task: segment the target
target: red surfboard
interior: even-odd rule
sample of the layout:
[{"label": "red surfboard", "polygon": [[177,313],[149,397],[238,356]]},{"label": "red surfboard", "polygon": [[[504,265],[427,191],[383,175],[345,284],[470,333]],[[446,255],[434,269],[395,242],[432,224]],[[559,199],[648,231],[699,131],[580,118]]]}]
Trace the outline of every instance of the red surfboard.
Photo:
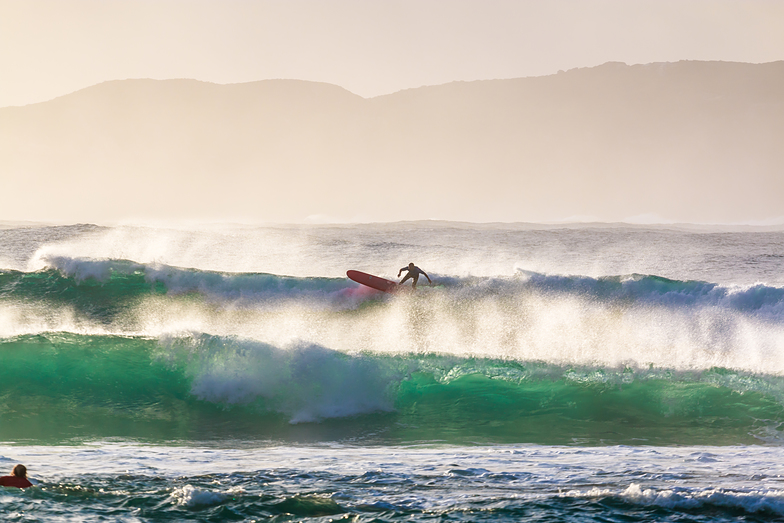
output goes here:
[{"label": "red surfboard", "polygon": [[396,293],[399,287],[397,282],[362,272],[353,270],[347,271],[347,275],[351,280],[374,289],[389,293]]}]

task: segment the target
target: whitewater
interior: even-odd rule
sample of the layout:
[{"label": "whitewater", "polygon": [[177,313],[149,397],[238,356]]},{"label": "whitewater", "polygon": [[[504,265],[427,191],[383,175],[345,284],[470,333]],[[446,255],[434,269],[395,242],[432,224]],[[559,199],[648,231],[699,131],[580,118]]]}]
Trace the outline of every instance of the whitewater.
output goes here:
[{"label": "whitewater", "polygon": [[[0,225],[0,473],[24,462],[37,485],[29,490],[0,490],[0,516],[9,521],[439,520],[684,521],[784,521],[784,229],[762,227],[488,224],[425,221],[377,224],[313,225]],[[351,268],[391,279],[410,261],[427,271],[434,283],[393,296],[351,282],[344,273]]]}]

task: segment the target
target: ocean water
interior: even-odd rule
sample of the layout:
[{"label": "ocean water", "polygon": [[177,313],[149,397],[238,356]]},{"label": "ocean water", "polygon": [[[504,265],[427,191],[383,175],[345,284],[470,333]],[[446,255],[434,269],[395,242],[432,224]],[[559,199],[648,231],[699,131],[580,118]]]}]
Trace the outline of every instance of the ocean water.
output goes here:
[{"label": "ocean water", "polygon": [[[69,226],[4,225],[0,230],[0,471],[24,462],[37,485],[28,490],[0,489],[0,518],[4,521],[521,521],[784,521],[784,229],[673,226],[474,224],[440,222],[355,225]],[[411,261],[428,272],[435,284],[392,296],[361,287],[344,277],[351,268],[390,278]]]}]

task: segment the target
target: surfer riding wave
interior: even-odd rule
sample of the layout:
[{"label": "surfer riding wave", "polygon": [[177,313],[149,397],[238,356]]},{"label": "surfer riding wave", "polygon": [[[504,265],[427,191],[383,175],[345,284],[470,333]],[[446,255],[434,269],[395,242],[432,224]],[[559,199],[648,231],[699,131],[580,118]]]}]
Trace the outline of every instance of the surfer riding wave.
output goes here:
[{"label": "surfer riding wave", "polygon": [[413,262],[408,264],[408,266],[400,269],[398,273],[399,278],[403,270],[408,271],[407,275],[400,281],[398,285],[401,285],[410,278],[412,279],[412,288],[415,289],[418,281],[419,275],[421,274],[425,276],[430,284],[432,284],[432,281],[426,273],[422,270],[416,266],[415,266]]}]

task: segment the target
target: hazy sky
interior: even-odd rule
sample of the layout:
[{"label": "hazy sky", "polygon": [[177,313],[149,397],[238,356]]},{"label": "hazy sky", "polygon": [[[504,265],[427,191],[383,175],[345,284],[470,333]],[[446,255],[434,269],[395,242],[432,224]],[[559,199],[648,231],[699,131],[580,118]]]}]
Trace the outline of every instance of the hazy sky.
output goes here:
[{"label": "hazy sky", "polygon": [[191,78],[224,84],[276,78],[306,79],[336,84],[367,97],[403,89],[452,81],[544,75],[571,68],[597,65],[612,60],[631,64],[685,59],[766,62],[784,59],[784,0],[548,0],[544,1],[442,0],[381,1],[363,0],[258,0],[0,0],[0,107],[44,101],[106,80],[132,78]]}]

